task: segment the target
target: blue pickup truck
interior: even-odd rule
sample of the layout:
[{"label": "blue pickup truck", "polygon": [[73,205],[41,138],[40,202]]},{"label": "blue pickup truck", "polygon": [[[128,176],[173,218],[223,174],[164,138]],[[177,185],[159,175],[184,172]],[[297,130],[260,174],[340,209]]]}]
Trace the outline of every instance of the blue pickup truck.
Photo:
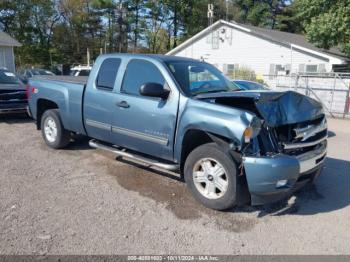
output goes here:
[{"label": "blue pickup truck", "polygon": [[224,210],[249,201],[253,206],[283,199],[296,189],[312,181],[319,175],[326,155],[327,139],[327,124],[322,105],[313,99],[292,91],[284,92],[275,92],[266,90],[254,91],[242,91],[212,65],[192,59],[171,56],[153,55],[110,54],[99,56],[88,78],[73,77],[48,77],[30,78],[29,83],[29,106],[31,114],[36,121],[37,129],[41,131],[44,140],[49,147],[57,149],[67,147],[73,133],[86,135],[91,138],[90,146],[112,152],[121,157],[141,162],[150,166],[179,172],[183,177],[189,189],[197,200],[209,208]]}]

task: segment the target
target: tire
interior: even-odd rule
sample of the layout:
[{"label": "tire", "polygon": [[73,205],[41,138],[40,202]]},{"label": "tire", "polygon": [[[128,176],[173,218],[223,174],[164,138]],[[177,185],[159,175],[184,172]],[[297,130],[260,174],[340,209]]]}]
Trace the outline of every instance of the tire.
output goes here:
[{"label": "tire", "polygon": [[70,140],[70,133],[68,130],[64,129],[59,113],[58,109],[51,109],[46,111],[45,111],[41,119],[41,132],[44,140],[46,144],[50,147],[54,149],[60,149],[64,148],[69,144]]},{"label": "tire", "polygon": [[[193,195],[195,199],[207,207],[216,210],[226,210],[234,207],[237,203],[237,165],[230,155],[222,149],[215,143],[208,143],[195,148],[187,157],[184,168],[184,176],[187,186]],[[225,175],[217,175],[222,173],[224,170]]]}]

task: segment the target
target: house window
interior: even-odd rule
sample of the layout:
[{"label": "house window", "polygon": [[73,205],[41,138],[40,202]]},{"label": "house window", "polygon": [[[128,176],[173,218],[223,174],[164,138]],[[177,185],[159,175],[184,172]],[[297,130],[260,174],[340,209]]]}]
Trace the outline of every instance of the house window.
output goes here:
[{"label": "house window", "polygon": [[219,32],[218,30],[211,33],[212,39],[212,43],[211,41],[212,47],[212,49],[219,49]]},{"label": "house window", "polygon": [[233,64],[227,64],[227,72],[225,72],[229,75],[232,75],[233,74],[235,69],[235,65]]},{"label": "house window", "polygon": [[309,73],[317,73],[318,67],[319,66],[315,65],[309,64],[310,65],[306,65],[306,72]]},{"label": "house window", "polygon": [[280,71],[281,72],[284,72],[285,71],[285,67],[280,64],[277,64],[275,67],[275,75],[278,75]]},{"label": "house window", "polygon": [[326,67],[326,65],[324,64],[319,64],[318,67],[318,72],[323,73],[327,72]]},{"label": "house window", "polygon": [[273,79],[273,76],[280,75],[289,75],[291,72],[291,64],[283,64],[285,65],[279,64],[270,64],[269,75],[269,79]]},{"label": "house window", "polygon": [[223,67],[223,72],[227,75],[233,77],[234,77],[235,72],[236,73],[235,71],[239,68],[239,64],[224,64]]}]

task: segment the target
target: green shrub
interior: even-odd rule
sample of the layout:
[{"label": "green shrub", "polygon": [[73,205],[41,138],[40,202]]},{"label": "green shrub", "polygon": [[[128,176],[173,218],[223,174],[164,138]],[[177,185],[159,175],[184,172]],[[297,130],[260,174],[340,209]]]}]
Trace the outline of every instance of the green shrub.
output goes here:
[{"label": "green shrub", "polygon": [[253,70],[248,67],[246,67],[242,66],[244,67],[239,67],[239,68],[234,70],[232,73],[226,75],[231,79],[244,80],[253,81],[266,85],[266,84],[262,78],[257,76],[254,70]]}]

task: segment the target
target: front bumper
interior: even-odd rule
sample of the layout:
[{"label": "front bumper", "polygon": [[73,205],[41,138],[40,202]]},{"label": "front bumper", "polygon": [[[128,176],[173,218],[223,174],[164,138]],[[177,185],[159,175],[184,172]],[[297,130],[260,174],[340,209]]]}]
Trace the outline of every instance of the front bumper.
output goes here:
[{"label": "front bumper", "polygon": [[283,154],[278,154],[271,156],[246,156],[242,158],[249,190],[251,195],[251,201],[252,205],[259,205],[274,202],[283,199],[304,185],[311,180],[318,176],[322,167],[327,151],[326,144],[322,144],[318,148],[303,154],[296,156],[291,156]]}]

